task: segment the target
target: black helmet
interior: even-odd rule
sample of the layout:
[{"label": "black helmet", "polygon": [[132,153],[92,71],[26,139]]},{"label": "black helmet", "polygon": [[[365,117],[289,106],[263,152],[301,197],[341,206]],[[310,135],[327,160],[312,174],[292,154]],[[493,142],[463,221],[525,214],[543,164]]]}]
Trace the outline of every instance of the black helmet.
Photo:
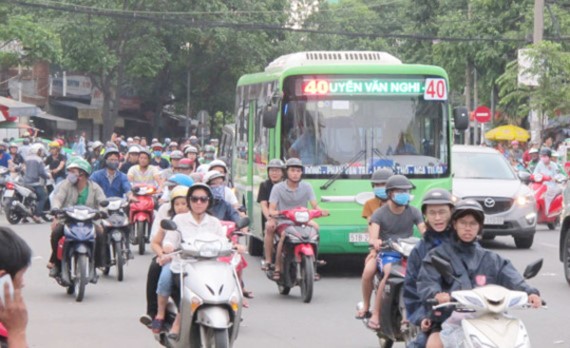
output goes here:
[{"label": "black helmet", "polygon": [[459,201],[455,205],[455,209],[452,215],[452,221],[455,221],[460,218],[469,214],[473,215],[479,224],[480,228],[479,232],[481,232],[483,228],[485,215],[484,216],[484,211],[480,204],[476,201],[472,199],[467,199]]},{"label": "black helmet", "polygon": [[286,161],[285,165],[287,169],[291,167],[297,167],[303,169],[304,167],[301,160],[297,158],[290,158]]},{"label": "black helmet", "polygon": [[424,196],[422,200],[421,210],[424,215],[427,205],[449,205],[452,210],[454,205],[451,193],[444,189],[439,188],[435,188],[428,191]]},{"label": "black helmet", "polygon": [[188,205],[190,208],[190,198],[194,191],[198,189],[202,189],[206,191],[209,198],[208,204],[208,208],[207,209],[211,208],[214,202],[214,198],[210,188],[209,186],[203,183],[195,183],[189,188],[186,199],[187,198]]},{"label": "black helmet", "polygon": [[378,170],[377,170],[372,174],[371,179],[372,185],[377,184],[386,184],[387,180],[392,176],[395,174],[391,168],[383,168]]},{"label": "black helmet", "polygon": [[108,147],[110,148],[107,148],[104,155],[104,159],[106,160],[110,155],[114,154],[120,157],[120,153],[117,149],[113,147]]},{"label": "black helmet", "polygon": [[409,190],[414,189],[415,187],[409,180],[408,178],[403,175],[394,175],[389,178],[386,182],[386,191],[388,192],[394,189]]},{"label": "black helmet", "polygon": [[552,152],[551,150],[547,148],[544,148],[540,150],[540,156],[546,156],[550,157],[552,156]]},{"label": "black helmet", "polygon": [[274,159],[270,160],[267,166],[267,168],[268,170],[272,168],[285,169],[285,165],[282,160],[275,158],[277,159]]}]

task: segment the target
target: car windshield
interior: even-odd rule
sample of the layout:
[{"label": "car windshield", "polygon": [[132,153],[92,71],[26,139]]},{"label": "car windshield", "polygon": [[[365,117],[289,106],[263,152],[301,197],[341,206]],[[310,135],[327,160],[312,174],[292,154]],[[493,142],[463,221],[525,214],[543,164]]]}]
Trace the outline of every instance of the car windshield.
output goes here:
[{"label": "car windshield", "polygon": [[469,179],[488,179],[511,180],[515,180],[517,179],[514,173],[504,156],[498,153],[476,153],[453,151],[453,166],[454,178]]}]

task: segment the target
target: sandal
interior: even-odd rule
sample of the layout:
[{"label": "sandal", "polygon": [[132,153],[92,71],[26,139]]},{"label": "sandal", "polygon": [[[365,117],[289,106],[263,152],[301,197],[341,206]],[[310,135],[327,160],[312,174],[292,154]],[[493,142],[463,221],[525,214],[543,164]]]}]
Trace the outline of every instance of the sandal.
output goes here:
[{"label": "sandal", "polygon": [[368,328],[374,331],[376,331],[380,329],[380,324],[378,322],[370,320],[368,320],[367,325]]},{"label": "sandal", "polygon": [[156,319],[156,318],[152,321],[151,325],[151,329],[154,334],[158,334],[162,332],[164,325],[164,319]]},{"label": "sandal", "polygon": [[365,310],[363,309],[359,311],[358,311],[356,315],[355,314],[355,319],[361,320],[363,319],[367,319],[371,317],[371,313],[369,310]]},{"label": "sandal", "polygon": [[266,272],[272,269],[273,267],[274,266],[270,263],[266,262],[262,262],[261,270],[265,272]]},{"label": "sandal", "polygon": [[253,299],[254,297],[254,295],[252,291],[248,291],[244,289],[243,291],[242,289],[243,295],[244,297],[249,299]]},{"label": "sandal", "polygon": [[249,308],[249,302],[245,299],[243,299],[242,302],[242,307],[245,308]]},{"label": "sandal", "polygon": [[274,270],[272,276],[272,280],[277,281],[279,281],[281,276],[280,271],[278,270]]},{"label": "sandal", "polygon": [[314,275],[314,281],[319,281],[321,278],[320,274],[316,273]]}]

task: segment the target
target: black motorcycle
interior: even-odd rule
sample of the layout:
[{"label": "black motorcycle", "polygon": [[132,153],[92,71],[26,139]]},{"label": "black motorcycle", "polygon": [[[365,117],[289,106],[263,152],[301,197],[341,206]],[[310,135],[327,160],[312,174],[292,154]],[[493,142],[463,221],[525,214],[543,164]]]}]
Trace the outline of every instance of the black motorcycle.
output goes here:
[{"label": "black motorcycle", "polygon": [[128,205],[127,201],[118,197],[112,197],[100,203],[100,206],[106,210],[106,215],[102,222],[106,242],[105,255],[105,266],[103,272],[104,275],[108,275],[111,267],[116,265],[117,269],[117,280],[122,282],[124,275],[124,267],[132,256],[129,246],[130,230],[131,230],[128,217],[125,211]]}]

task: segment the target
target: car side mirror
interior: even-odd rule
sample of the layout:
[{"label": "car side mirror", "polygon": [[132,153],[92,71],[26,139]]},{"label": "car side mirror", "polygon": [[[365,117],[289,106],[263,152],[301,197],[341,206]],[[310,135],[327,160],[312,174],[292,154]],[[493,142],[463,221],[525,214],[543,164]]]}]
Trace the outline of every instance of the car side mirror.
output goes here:
[{"label": "car side mirror", "polygon": [[432,255],[431,258],[432,263],[435,268],[442,276],[453,277],[453,269],[450,263],[446,260],[436,255]]},{"label": "car side mirror", "polygon": [[523,276],[525,279],[529,279],[535,277],[538,273],[542,267],[543,263],[543,259],[542,258],[540,259],[535,261],[529,264],[525,269]]},{"label": "car side mirror", "polygon": [[250,222],[250,219],[247,217],[242,217],[236,224],[236,229],[238,229],[238,230],[243,228],[249,226]]},{"label": "car side mirror", "polygon": [[459,131],[465,131],[469,126],[469,116],[468,109],[465,107],[458,107],[453,110],[454,127]]},{"label": "car side mirror", "polygon": [[517,176],[518,174],[518,177],[523,183],[528,184],[530,183],[530,180],[531,174],[525,171],[518,171]]},{"label": "car side mirror", "polygon": [[160,224],[161,228],[165,230],[173,231],[177,230],[177,226],[175,222],[171,220],[167,219],[163,219]]},{"label": "car side mirror", "polygon": [[110,202],[108,200],[104,200],[99,203],[100,207],[105,208],[109,206]]}]

